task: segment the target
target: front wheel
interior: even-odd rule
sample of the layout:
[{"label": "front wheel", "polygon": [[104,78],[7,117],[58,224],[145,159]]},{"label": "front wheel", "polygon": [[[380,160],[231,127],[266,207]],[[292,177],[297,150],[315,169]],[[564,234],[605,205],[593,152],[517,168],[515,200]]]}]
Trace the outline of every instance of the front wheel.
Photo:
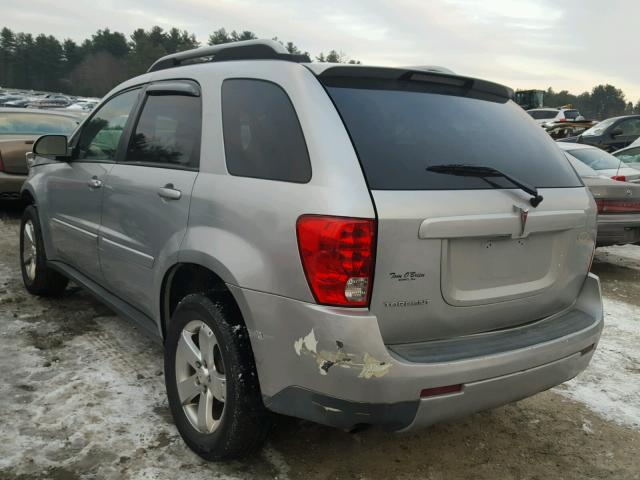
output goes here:
[{"label": "front wheel", "polygon": [[175,423],[183,439],[192,450],[206,460],[224,460],[242,457],[258,448],[267,436],[269,425],[269,416],[262,402],[254,361],[246,328],[240,320],[239,314],[230,302],[213,302],[202,294],[190,294],[180,302],[169,324],[165,346],[165,379],[169,403]]},{"label": "front wheel", "polygon": [[27,290],[34,295],[43,296],[57,296],[63,293],[68,283],[68,279],[59,273],[48,267],[40,225],[36,208],[31,204],[24,210],[20,231],[20,263],[23,282]]}]

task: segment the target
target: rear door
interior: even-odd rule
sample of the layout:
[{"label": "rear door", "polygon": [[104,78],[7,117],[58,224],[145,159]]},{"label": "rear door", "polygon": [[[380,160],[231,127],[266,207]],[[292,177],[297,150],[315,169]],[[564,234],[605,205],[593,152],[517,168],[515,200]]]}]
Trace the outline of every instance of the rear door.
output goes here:
[{"label": "rear door", "polygon": [[152,83],[144,93],[145,97],[122,160],[117,163],[106,178],[99,246],[100,260],[105,281],[111,291],[149,315],[153,314],[154,298],[154,276],[163,257],[176,253],[186,231],[192,187],[198,172],[200,149],[201,116],[200,89],[196,83],[188,81]]},{"label": "rear door", "polygon": [[[344,121],[361,162],[376,207],[378,219],[378,242],[371,308],[376,315],[386,343],[398,343],[447,338],[521,325],[550,315],[572,305],[583,283],[595,239],[593,201],[575,172],[547,134],[529,121],[525,112],[504,96],[490,94],[491,86],[475,90],[473,81],[461,81],[456,78],[419,75],[415,82],[406,75],[398,80],[325,78],[325,84]],[[503,177],[486,178],[430,172],[428,166],[457,164],[493,167],[538,188],[544,199],[536,209],[529,203],[531,196]]]}]

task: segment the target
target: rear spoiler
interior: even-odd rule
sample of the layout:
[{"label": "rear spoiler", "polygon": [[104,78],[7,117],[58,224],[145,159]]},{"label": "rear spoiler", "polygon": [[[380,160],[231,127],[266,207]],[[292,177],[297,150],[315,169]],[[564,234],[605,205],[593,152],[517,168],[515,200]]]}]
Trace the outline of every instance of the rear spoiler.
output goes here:
[{"label": "rear spoiler", "polygon": [[514,91],[510,88],[500,84],[470,77],[461,76],[443,71],[429,70],[418,67],[399,68],[387,67],[374,67],[354,65],[329,67],[316,74],[322,83],[337,83],[350,80],[368,80],[422,82],[448,87],[456,87],[498,97],[509,100],[514,99]]}]

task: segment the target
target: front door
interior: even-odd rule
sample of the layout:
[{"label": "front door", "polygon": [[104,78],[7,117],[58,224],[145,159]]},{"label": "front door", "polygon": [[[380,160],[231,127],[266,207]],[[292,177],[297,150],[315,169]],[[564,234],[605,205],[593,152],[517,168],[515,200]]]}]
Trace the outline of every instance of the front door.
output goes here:
[{"label": "front door", "polygon": [[176,254],[187,228],[191,191],[198,172],[200,147],[201,109],[198,86],[188,81],[154,83],[146,89],[142,109],[127,146],[126,153],[106,177],[99,251],[102,270],[107,286],[112,292],[150,316],[156,303],[154,281],[167,257]]},{"label": "front door", "polygon": [[629,118],[621,121],[611,128],[611,132],[616,132],[616,135],[612,135],[612,139],[609,143],[609,151],[614,151],[629,145],[637,139],[640,135],[640,118]]},{"label": "front door", "polygon": [[70,161],[57,164],[51,167],[52,171],[46,177],[46,202],[45,211],[49,211],[48,222],[52,248],[52,259],[65,262],[91,278],[96,279],[100,278],[100,267],[97,253],[98,233],[100,225],[104,179],[115,164],[124,127],[137,101],[140,89],[133,89],[117,95],[102,105],[82,127]]}]

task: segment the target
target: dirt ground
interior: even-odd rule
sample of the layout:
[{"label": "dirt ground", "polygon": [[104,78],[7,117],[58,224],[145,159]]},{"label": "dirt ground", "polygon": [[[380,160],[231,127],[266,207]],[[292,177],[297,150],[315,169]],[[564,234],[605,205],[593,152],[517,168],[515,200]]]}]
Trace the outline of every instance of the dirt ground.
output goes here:
[{"label": "dirt ground", "polygon": [[589,369],[572,382],[520,402],[410,434],[392,434],[374,429],[352,434],[280,416],[266,449],[247,461],[218,464],[206,464],[185,447],[172,423],[164,392],[161,348],[77,287],[71,286],[61,299],[40,299],[27,295],[22,286],[17,262],[19,207],[0,204],[0,479],[247,479],[524,479],[640,479],[640,247],[610,248],[598,252],[593,271],[602,277],[607,322],[601,343]]}]

